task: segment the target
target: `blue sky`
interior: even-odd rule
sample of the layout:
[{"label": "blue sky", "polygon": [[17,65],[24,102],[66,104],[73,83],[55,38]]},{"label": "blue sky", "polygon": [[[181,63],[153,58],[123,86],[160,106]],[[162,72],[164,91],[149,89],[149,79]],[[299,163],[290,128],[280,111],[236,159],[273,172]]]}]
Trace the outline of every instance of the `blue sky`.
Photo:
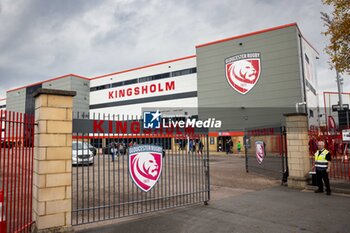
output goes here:
[{"label": "blue sky", "polygon": [[[327,39],[320,32],[324,30],[320,15],[320,11],[330,12],[330,9],[323,6],[320,0],[269,0],[262,1],[254,0],[210,0],[204,1],[194,0],[190,1],[178,0],[174,1],[154,0],[123,0],[119,1],[105,0],[52,0],[48,1],[40,0],[0,0],[0,98],[6,96],[6,90],[20,86],[70,73],[90,77],[184,56],[195,54],[195,45],[219,39],[285,24],[293,22],[297,22],[303,34],[314,46],[320,53],[320,58],[317,62],[318,70],[318,81],[320,90],[336,90],[335,72],[330,70],[327,61],[328,57],[323,50],[327,43]],[[349,76],[344,76],[345,80],[344,91],[350,91],[350,85]]]}]

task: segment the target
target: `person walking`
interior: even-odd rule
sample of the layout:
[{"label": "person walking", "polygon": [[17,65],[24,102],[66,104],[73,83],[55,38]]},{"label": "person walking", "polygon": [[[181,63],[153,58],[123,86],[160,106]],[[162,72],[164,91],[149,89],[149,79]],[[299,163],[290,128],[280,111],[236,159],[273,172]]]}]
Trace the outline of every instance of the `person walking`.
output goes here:
[{"label": "person walking", "polygon": [[192,151],[193,147],[193,142],[191,139],[189,142],[189,149],[188,153],[190,153]]},{"label": "person walking", "polygon": [[238,140],[237,147],[238,154],[240,154],[241,148],[241,142],[239,141]]},{"label": "person walking", "polygon": [[203,144],[201,140],[199,140],[198,145],[198,155],[201,156],[202,156],[203,150],[204,145]]},{"label": "person walking", "polygon": [[117,144],[114,142],[112,142],[111,145],[111,156],[112,162],[114,162],[116,153],[117,153]]},{"label": "person walking", "polygon": [[230,151],[230,143],[228,139],[226,139],[225,148],[226,154],[229,155]]},{"label": "person walking", "polygon": [[331,196],[331,192],[329,180],[329,175],[331,164],[331,156],[330,152],[326,149],[325,150],[325,145],[323,141],[318,141],[318,149],[314,155],[315,157],[315,161],[316,177],[318,188],[315,192],[316,193],[323,193],[323,184],[322,180],[323,180],[326,187],[326,194]]}]

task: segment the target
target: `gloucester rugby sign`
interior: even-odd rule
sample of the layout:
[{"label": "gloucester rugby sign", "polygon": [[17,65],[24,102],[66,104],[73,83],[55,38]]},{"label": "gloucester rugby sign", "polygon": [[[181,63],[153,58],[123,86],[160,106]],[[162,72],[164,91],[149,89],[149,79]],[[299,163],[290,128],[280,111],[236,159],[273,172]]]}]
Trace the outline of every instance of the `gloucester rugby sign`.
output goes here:
[{"label": "gloucester rugby sign", "polygon": [[153,188],[157,182],[160,177],[162,169],[162,147],[154,145],[136,145],[138,146],[133,146],[129,148],[128,157],[129,169],[129,173],[133,181],[142,191],[147,192]]},{"label": "gloucester rugby sign", "polygon": [[226,78],[231,87],[235,90],[241,94],[245,94],[249,92],[255,85],[260,78],[261,68],[260,57],[260,53],[256,52],[252,52],[248,53],[244,53],[236,55],[230,57],[225,59],[225,68]]}]

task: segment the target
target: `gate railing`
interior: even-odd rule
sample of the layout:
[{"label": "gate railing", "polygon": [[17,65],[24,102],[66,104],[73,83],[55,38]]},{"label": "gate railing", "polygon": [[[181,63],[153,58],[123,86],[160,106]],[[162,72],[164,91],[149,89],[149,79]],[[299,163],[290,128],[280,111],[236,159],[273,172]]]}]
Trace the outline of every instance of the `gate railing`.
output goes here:
[{"label": "gate railing", "polygon": [[[73,121],[73,147],[72,190],[72,225],[77,225],[157,211],[197,203],[207,203],[210,199],[209,176],[209,149],[207,134],[177,134],[157,133],[117,132],[116,125],[122,126],[127,121],[127,127],[134,124],[136,130],[143,119],[93,116],[88,119],[84,115],[75,114]],[[142,147],[147,148],[151,146],[160,149],[159,155],[153,152],[150,160],[137,162],[132,151]],[[114,132],[100,132],[106,128],[101,128],[100,122],[93,122],[99,119],[104,119],[103,125],[109,130],[113,128]],[[196,141],[196,148],[188,148],[190,140]],[[91,125],[98,126],[99,131],[91,132]],[[140,174],[145,173],[142,179],[138,179],[134,172]],[[157,166],[162,168],[157,170]]]},{"label": "gate railing", "polygon": [[32,190],[34,139],[34,116],[32,115],[8,111],[4,110],[0,110],[1,139],[0,150],[0,232],[30,232],[32,222]]},{"label": "gate railing", "polygon": [[245,137],[244,137],[246,149],[245,151],[246,161],[246,171],[251,172],[268,177],[275,179],[281,179],[282,183],[286,183],[288,176],[288,166],[287,147],[286,134],[285,127],[279,126],[245,129]]},{"label": "gate railing", "polygon": [[345,181],[350,182],[350,170],[349,159],[350,153],[349,142],[345,142],[342,140],[342,136],[341,132],[337,131],[330,132],[324,131],[314,130],[309,132],[309,150],[310,162],[314,169],[314,154],[317,150],[317,141],[325,141],[325,148],[330,151],[332,159],[330,171],[330,178],[334,180]]}]

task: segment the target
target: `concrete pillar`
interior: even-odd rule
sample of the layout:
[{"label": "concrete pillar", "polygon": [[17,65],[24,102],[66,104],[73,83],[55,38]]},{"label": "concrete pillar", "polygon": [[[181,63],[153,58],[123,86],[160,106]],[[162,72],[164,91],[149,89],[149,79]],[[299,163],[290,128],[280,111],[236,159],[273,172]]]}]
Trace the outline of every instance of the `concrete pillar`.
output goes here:
[{"label": "concrete pillar", "polygon": [[72,113],[73,97],[77,93],[74,91],[67,91],[47,89],[40,89],[34,94],[35,100],[35,123],[37,124],[35,130],[35,139],[33,185],[33,218],[35,222],[34,232],[72,232],[71,219],[71,184],[72,152]]},{"label": "concrete pillar", "polygon": [[289,169],[288,186],[295,188],[305,188],[307,181],[309,177],[309,173],[311,166],[309,158],[308,133],[308,118],[307,114],[303,113],[295,113],[291,114],[285,114],[286,124],[287,140],[288,165]]}]

